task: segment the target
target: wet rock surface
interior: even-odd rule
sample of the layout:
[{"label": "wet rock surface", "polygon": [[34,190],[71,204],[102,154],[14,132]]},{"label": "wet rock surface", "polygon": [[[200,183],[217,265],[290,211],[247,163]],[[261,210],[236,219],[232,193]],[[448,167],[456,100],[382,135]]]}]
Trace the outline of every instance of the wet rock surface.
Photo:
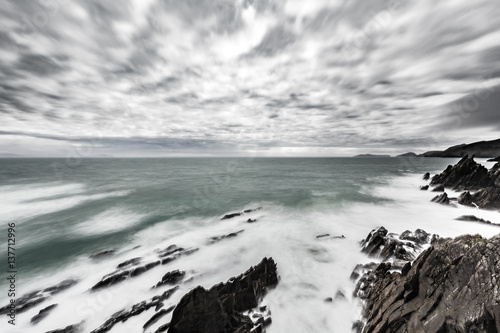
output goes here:
[{"label": "wet rock surface", "polygon": [[263,209],[263,207],[258,207],[254,209],[249,209],[242,211],[244,212],[240,212],[230,213],[225,215],[220,219],[223,220],[230,219],[235,217],[240,216],[244,214],[250,213],[255,211]]},{"label": "wet rock surface", "polygon": [[431,201],[432,202],[444,205],[450,205],[450,197],[449,199],[447,193],[443,193],[440,195],[438,195],[434,197]]},{"label": "wet rock surface", "polygon": [[52,311],[57,305],[58,304],[53,304],[46,307],[39,311],[39,313],[31,318],[30,322],[34,325],[36,324],[48,316],[51,310]]},{"label": "wet rock surface", "polygon": [[116,254],[116,251],[114,250],[105,250],[91,255],[89,258],[95,260],[99,260],[103,259],[108,258]]},{"label": "wet rock surface", "polygon": [[482,189],[472,193],[468,191],[463,193],[459,196],[458,203],[469,206],[476,207],[484,209],[490,209],[494,210],[496,209],[500,209],[500,188],[496,187],[492,187],[488,188]]},{"label": "wet rock surface", "polygon": [[50,331],[46,332],[47,333],[79,333],[83,332],[83,323],[78,323],[80,324],[76,324],[70,325],[64,328]]},{"label": "wet rock surface", "polygon": [[363,332],[367,333],[398,332],[455,332],[464,333],[468,332],[487,333],[500,331],[500,291],[497,280],[500,273],[500,254],[498,250],[500,243],[500,234],[488,240],[478,235],[466,235],[452,239],[435,239],[430,248],[426,250],[408,267],[401,272],[390,272],[391,266],[386,263],[380,264],[371,274],[361,295],[366,301],[365,315],[367,322]]},{"label": "wet rock surface", "polygon": [[500,226],[500,224],[496,224],[491,222],[492,221],[481,219],[483,218],[479,218],[473,215],[464,215],[457,218],[455,219],[459,221],[474,222],[492,225],[495,225]]},{"label": "wet rock surface", "polygon": [[208,290],[200,286],[193,289],[182,298],[173,313],[168,333],[193,332],[217,333],[222,332],[263,332],[266,325],[270,324],[270,318],[266,319],[257,316],[255,320],[242,313],[256,308],[268,289],[277,285],[278,279],[276,264],[272,258],[265,258],[257,265],[252,267],[242,275],[232,278],[226,283],[222,283],[214,286]]},{"label": "wet rock surface", "polygon": [[138,315],[151,308],[156,306],[164,301],[169,299],[172,295],[179,287],[174,287],[164,292],[163,294],[155,296],[148,300],[140,302],[127,309],[122,310],[117,312],[110,317],[104,324],[90,332],[93,333],[101,333],[106,332],[112,329],[114,325],[120,322],[124,322],[130,318]]},{"label": "wet rock surface", "polygon": [[[60,283],[50,287],[43,289],[34,291],[24,295],[16,300],[16,312],[21,313],[30,309],[48,299],[53,295],[54,295],[70,288],[78,283],[78,280],[73,280],[69,279],[63,281]],[[5,314],[9,312],[10,308],[8,305],[0,308],[0,314]]]},{"label": "wet rock surface", "polygon": [[245,230],[238,230],[240,231],[230,233],[226,235],[216,236],[212,237],[208,240],[207,244],[213,244],[225,239],[230,238],[236,237],[237,236]]},{"label": "wet rock surface", "polygon": [[174,244],[164,249],[155,251],[159,259],[159,260],[149,262],[143,265],[139,265],[144,260],[141,258],[133,258],[123,262],[118,265],[118,270],[102,277],[102,279],[94,285],[91,289],[92,292],[111,286],[126,280],[140,275],[158,266],[167,264],[182,256],[191,254],[199,250],[197,248],[185,249]]},{"label": "wet rock surface", "polygon": [[153,288],[157,288],[163,285],[174,285],[180,283],[184,278],[187,272],[183,271],[175,270],[165,274],[162,278],[162,280],[156,284]]}]

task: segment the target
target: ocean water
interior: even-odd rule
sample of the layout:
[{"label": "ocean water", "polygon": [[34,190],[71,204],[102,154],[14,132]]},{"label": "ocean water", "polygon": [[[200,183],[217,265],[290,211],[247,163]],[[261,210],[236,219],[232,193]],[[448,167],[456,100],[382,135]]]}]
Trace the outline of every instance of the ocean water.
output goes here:
[{"label": "ocean water", "polygon": [[[498,227],[454,220],[468,213],[500,224],[499,213],[465,207],[451,208],[428,202],[436,193],[419,190],[419,186],[427,183],[420,178],[426,172],[437,173],[459,159],[335,158],[168,158],[162,159],[86,159],[75,161],[63,159],[0,159],[0,221],[2,277],[7,275],[7,229],[9,223],[16,223],[16,296],[53,285],[69,278],[80,280],[78,284],[27,311],[17,315],[16,326],[9,325],[7,315],[0,319],[0,332],[44,332],[84,321],[86,333],[102,325],[113,313],[158,294],[169,288],[151,289],[166,272],[176,269],[187,271],[186,279],[164,307],[175,304],[187,291],[198,285],[209,287],[243,272],[266,256],[277,261],[280,283],[262,301],[271,308],[273,322],[267,332],[351,332],[351,323],[360,317],[361,305],[351,297],[354,285],[349,278],[355,264],[374,261],[360,253],[359,242],[374,228],[382,225],[396,233],[421,228],[444,237],[470,233],[491,236],[500,232]],[[172,244],[200,248],[197,252],[95,293],[88,290],[105,275],[115,271],[117,264],[134,257],[150,258],[155,249],[162,249]],[[115,326],[110,332],[142,332],[142,326],[154,313],[154,308]],[[29,321],[42,308],[55,303],[59,305],[43,320],[33,327]],[[209,245],[207,241],[210,237],[223,235],[244,229],[238,236]],[[117,255],[98,261],[89,259],[90,255],[105,250],[115,250]],[[263,209],[222,221],[222,215],[259,207]],[[7,279],[1,278],[0,306],[7,305]],[[169,315],[143,332],[152,332],[171,319]],[[347,297],[328,303],[323,299],[334,296],[341,290]],[[317,235],[326,233],[346,238],[316,239]],[[248,218],[257,219],[256,223],[246,223]],[[489,167],[493,164],[478,160]]]}]

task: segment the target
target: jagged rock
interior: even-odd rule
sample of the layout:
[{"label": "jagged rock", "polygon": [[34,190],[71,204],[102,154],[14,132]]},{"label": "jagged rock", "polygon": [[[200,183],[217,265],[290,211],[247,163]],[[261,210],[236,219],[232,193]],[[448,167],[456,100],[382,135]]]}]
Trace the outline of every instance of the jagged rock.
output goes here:
[{"label": "jagged rock", "polygon": [[146,311],[152,307],[156,307],[160,303],[170,298],[173,293],[179,288],[175,287],[164,292],[163,294],[155,296],[147,301],[143,301],[134,305],[128,309],[121,310],[112,315],[104,324],[97,328],[90,333],[101,333],[106,332],[112,329],[114,325],[120,322],[124,322],[131,317],[138,315]]},{"label": "jagged rock", "polygon": [[500,162],[500,156],[499,156],[495,158],[488,159],[487,162]]},{"label": "jagged rock", "polygon": [[492,186],[494,186],[494,183],[490,177],[487,169],[483,166],[475,162],[472,157],[465,156],[454,166],[449,165],[441,174],[433,176],[430,184],[433,185],[440,184],[447,188],[451,188],[455,190],[466,190],[464,189],[474,190]]},{"label": "jagged rock", "polygon": [[[264,258],[259,264],[251,268],[240,276],[232,278],[226,283],[218,284],[207,290],[200,286],[196,287],[183,296],[173,313],[170,324],[169,333],[190,332],[218,333],[223,332],[227,333],[232,332],[246,333],[254,329],[254,322],[247,316],[241,313],[257,307],[259,302],[269,289],[277,285],[278,279],[276,265],[272,258]],[[258,322],[261,331],[266,322]]]},{"label": "jagged rock", "polygon": [[459,196],[458,203],[464,205],[486,209],[500,209],[500,188],[495,188],[492,187],[483,189],[477,191],[472,194],[467,191],[463,193]]},{"label": "jagged rock", "polygon": [[432,192],[444,192],[445,190],[444,186],[442,185],[438,185],[432,189]]},{"label": "jagged rock", "polygon": [[435,241],[432,246],[421,254],[415,261],[405,275],[395,272],[390,273],[386,266],[380,265],[372,276],[373,280],[363,292],[367,301],[365,311],[367,322],[363,332],[368,333],[376,333],[391,332],[395,333],[412,332],[427,332],[488,333],[500,331],[500,291],[497,280],[500,273],[500,254],[498,250],[500,243],[500,234],[488,240],[478,235],[466,235],[451,239],[440,239]]},{"label": "jagged rock", "polygon": [[114,250],[108,250],[93,254],[88,258],[95,260],[100,260],[114,255],[117,252]]},{"label": "jagged rock", "polygon": [[148,263],[148,264],[130,269],[116,272],[106,275],[98,282],[91,288],[91,291],[96,291],[105,287],[109,287],[110,286],[126,280],[130,278],[138,276],[151,269],[163,263],[158,259],[157,261]]},{"label": "jagged rock", "polygon": [[487,224],[493,225],[497,225],[499,224],[495,224],[490,221],[479,218],[473,215],[464,215],[457,218],[456,219],[456,220],[461,221],[475,222]]},{"label": "jagged rock", "polygon": [[31,318],[30,322],[34,325],[36,324],[48,316],[51,310],[52,310],[58,305],[56,304],[52,304],[40,310],[39,313]]},{"label": "jagged rock", "polygon": [[145,329],[154,324],[164,316],[171,312],[175,307],[173,304],[172,306],[167,309],[163,309],[154,314],[143,326],[143,329]]},{"label": "jagged rock", "polygon": [[423,180],[429,180],[430,178],[430,174],[431,173],[427,172],[423,175]]},{"label": "jagged rock", "polygon": [[500,162],[498,163],[496,163],[489,171],[489,173],[490,177],[496,186],[500,186]]},{"label": "jagged rock", "polygon": [[432,202],[441,204],[446,205],[450,205],[450,201],[446,193],[442,193],[441,195],[438,195],[434,197],[431,201]]},{"label": "jagged rock", "polygon": [[[30,309],[48,299],[52,296],[69,288],[73,286],[78,283],[78,280],[73,280],[69,279],[61,282],[55,285],[41,290],[37,290],[24,295],[16,300],[16,313],[21,313]],[[8,313],[10,309],[9,305],[0,308],[0,314],[4,314]]]},{"label": "jagged rock", "polygon": [[165,274],[162,278],[162,280],[156,284],[153,288],[156,288],[163,285],[172,285],[176,284],[180,282],[185,278],[186,272],[184,271],[175,270]]},{"label": "jagged rock", "polygon": [[382,258],[382,260],[387,260],[394,258],[407,261],[415,259],[415,247],[418,246],[410,242],[405,242],[395,238],[396,234],[388,234],[388,230],[381,226],[380,228],[372,230],[365,240],[361,242],[363,252],[371,256]]},{"label": "jagged rock", "polygon": [[213,244],[220,241],[224,239],[236,237],[236,236],[244,231],[245,230],[238,230],[240,231],[230,233],[226,235],[216,236],[210,238],[207,243],[209,244]]},{"label": "jagged rock", "polygon": [[59,329],[46,332],[47,333],[78,333],[83,332],[83,321],[82,323],[70,325],[62,329]]},{"label": "jagged rock", "polygon": [[424,190],[424,191],[429,189],[429,185],[424,185],[426,186],[420,186],[420,190]]},{"label": "jagged rock", "polygon": [[404,231],[400,236],[401,241],[402,240],[409,240],[421,245],[429,243],[430,234],[425,231],[421,229],[417,229],[413,232],[412,232],[408,230]]}]

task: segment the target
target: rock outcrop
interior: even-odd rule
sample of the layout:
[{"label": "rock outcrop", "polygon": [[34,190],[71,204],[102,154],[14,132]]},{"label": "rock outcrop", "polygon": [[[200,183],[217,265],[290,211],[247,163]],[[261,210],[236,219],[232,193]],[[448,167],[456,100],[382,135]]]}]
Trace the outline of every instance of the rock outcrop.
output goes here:
[{"label": "rock outcrop", "polygon": [[[50,298],[51,296],[61,292],[73,286],[79,282],[75,280],[68,279],[61,282],[53,286],[43,289],[34,291],[24,295],[16,300],[16,312],[21,313],[28,310]],[[8,313],[10,309],[9,305],[0,308],[0,314],[4,314]]]},{"label": "rock outcrop", "polygon": [[448,197],[447,193],[443,193],[440,195],[438,195],[431,199],[431,202],[437,203],[445,205],[450,205],[450,200]]},{"label": "rock outcrop", "polygon": [[435,239],[430,248],[426,250],[408,267],[401,272],[390,272],[390,265],[383,263],[376,268],[372,276],[372,281],[364,291],[366,302],[365,314],[366,320],[365,333],[377,333],[430,332],[485,333],[500,332],[500,291],[498,280],[500,273],[500,234],[488,240],[478,235],[466,235],[452,239]]},{"label": "rock outcrop", "polygon": [[451,147],[443,151],[431,151],[423,153],[421,156],[428,157],[462,157],[468,155],[474,155],[481,158],[485,158],[496,157],[500,155],[500,139],[495,140],[487,141],[482,141],[469,144],[462,144]]},{"label": "rock outcrop", "polygon": [[442,173],[434,176],[431,180],[431,185],[441,185],[447,188],[450,188],[454,190],[475,190],[493,186],[495,185],[487,169],[483,166],[475,162],[472,157],[464,156],[458,163],[453,166],[449,165]]},{"label": "rock outcrop", "polygon": [[240,276],[232,278],[226,283],[222,283],[214,286],[208,290],[200,286],[195,288],[183,296],[173,313],[168,332],[170,333],[191,332],[218,333],[223,332],[227,333],[232,332],[244,333],[249,332],[261,332],[270,321],[261,317],[255,322],[249,317],[242,313],[256,308],[268,289],[277,285],[278,279],[276,264],[272,258],[264,258],[259,264],[251,268]]},{"label": "rock outcrop", "polygon": [[479,190],[471,194],[469,191],[467,191],[461,194],[458,199],[458,203],[463,205],[485,209],[500,209],[500,188],[494,187],[490,187],[483,189]]}]

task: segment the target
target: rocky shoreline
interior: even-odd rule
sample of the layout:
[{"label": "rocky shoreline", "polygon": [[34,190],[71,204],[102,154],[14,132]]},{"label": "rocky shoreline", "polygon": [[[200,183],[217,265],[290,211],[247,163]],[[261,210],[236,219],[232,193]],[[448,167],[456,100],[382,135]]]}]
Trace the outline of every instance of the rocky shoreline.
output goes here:
[{"label": "rocky shoreline", "polygon": [[[360,244],[360,251],[378,262],[358,264],[350,275],[354,288],[353,297],[361,301],[364,307],[362,319],[353,323],[353,330],[358,333],[409,332],[485,332],[500,332],[500,291],[497,283],[500,276],[500,235],[487,239],[477,235],[466,235],[454,238],[441,238],[422,229],[408,230],[396,235],[382,226],[372,230]],[[116,325],[143,314],[142,328],[144,332],[159,333],[201,332],[210,333],[224,332],[253,333],[265,332],[272,323],[270,307],[260,305],[265,295],[279,284],[278,265],[272,258],[264,257],[262,261],[241,274],[207,289],[201,286],[190,289],[175,305],[170,298],[181,289],[182,283],[196,278],[191,270],[170,269],[150,286],[154,296],[114,313],[98,327],[92,327],[84,321],[45,333],[80,333],[86,331],[101,333],[111,331]],[[459,205],[496,210],[500,209],[500,162],[489,170],[474,161],[473,157],[464,156],[456,165],[450,165],[442,173],[432,176],[428,172],[422,177],[425,182],[419,189],[438,192],[432,201],[452,207]],[[114,265],[114,270],[90,286],[89,293],[96,293],[154,269],[199,252],[200,248],[241,236],[245,229],[235,229],[231,232],[209,237],[197,247],[183,247],[173,244],[165,248],[155,250],[147,256],[131,258]],[[35,326],[49,316],[59,305],[50,298],[78,284],[80,280],[66,280],[51,287],[34,291],[18,299],[18,314],[40,305],[30,322]],[[492,222],[472,215],[457,216],[456,221],[494,225]],[[96,262],[116,256],[115,250],[106,250],[89,256]],[[219,220],[227,220],[263,209],[259,208],[223,215]],[[325,233],[316,235],[316,240],[345,239],[345,235],[332,235]],[[347,297],[339,290],[335,299]],[[9,307],[2,307],[0,314],[8,313]],[[328,296],[323,302],[333,302],[334,298]],[[245,222],[254,223],[257,219],[250,217]],[[461,191],[457,195],[450,191]]]},{"label": "rocky shoreline", "polygon": [[[353,272],[352,278],[357,281],[354,296],[362,300],[364,305],[363,319],[353,324],[353,330],[359,333],[410,332],[434,332],[438,333],[455,332],[465,333],[470,332],[485,333],[500,332],[500,288],[498,282],[500,271],[500,234],[489,239],[484,238],[479,235],[465,235],[454,238],[441,238],[437,235],[430,235],[423,230],[407,231],[399,236],[388,232],[383,226],[374,230],[361,243],[362,251],[372,257],[380,258],[383,262],[379,264],[358,265]],[[465,156],[455,165],[432,177],[427,173],[423,176],[424,180],[430,180],[430,185],[442,193],[431,200],[434,202],[455,207],[455,200],[460,204],[479,208],[496,210],[500,209],[500,163],[496,164],[489,170],[474,161],[473,157]],[[459,216],[457,220],[491,224],[491,222],[472,216]],[[457,199],[448,197],[446,190],[464,191]],[[426,185],[420,190],[427,190],[430,186]]]}]

